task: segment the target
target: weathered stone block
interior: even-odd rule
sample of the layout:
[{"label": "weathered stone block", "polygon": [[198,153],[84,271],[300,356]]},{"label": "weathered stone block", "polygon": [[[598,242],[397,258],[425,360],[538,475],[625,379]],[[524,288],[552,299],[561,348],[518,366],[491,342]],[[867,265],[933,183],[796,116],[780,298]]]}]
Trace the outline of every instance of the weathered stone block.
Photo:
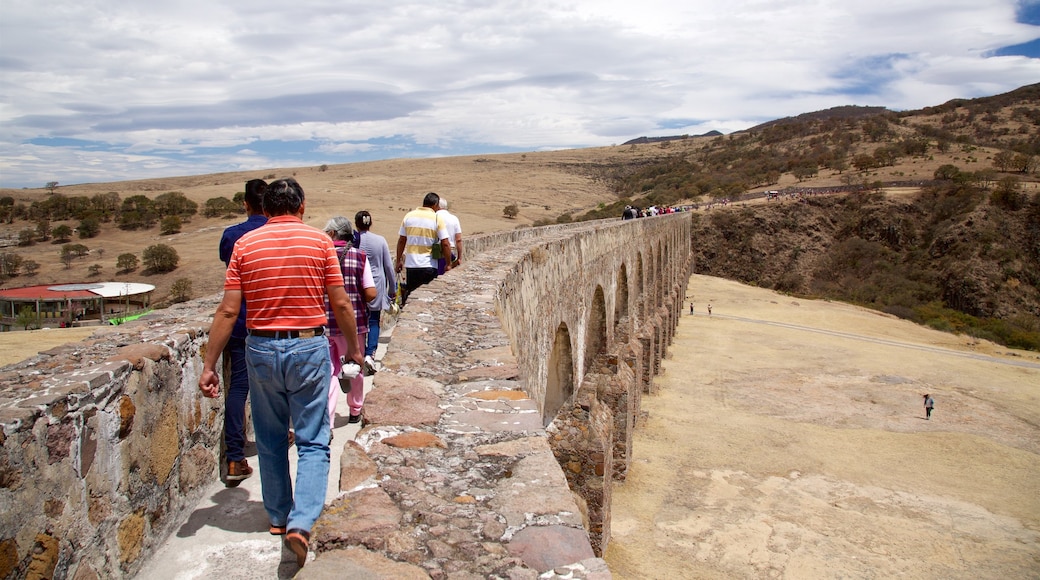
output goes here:
[{"label": "weathered stone block", "polygon": [[325,553],[321,555],[295,575],[296,580],[317,580],[339,578],[371,579],[390,578],[402,580],[428,580],[431,576],[422,568],[408,563],[396,562],[374,552],[361,548],[354,547]]},{"label": "weathered stone block", "polygon": [[348,441],[344,444],[340,460],[340,468],[339,491],[348,492],[377,474],[377,464],[367,455],[362,447],[356,441]]},{"label": "weathered stone block", "polygon": [[570,564],[594,557],[586,533],[583,529],[563,526],[528,526],[515,534],[507,546],[510,553],[522,558],[525,564],[542,573],[560,566]]},{"label": "weathered stone block", "polygon": [[396,425],[417,427],[436,424],[443,412],[439,407],[440,399],[437,392],[443,392],[443,387],[435,381],[414,377],[407,377],[389,373],[380,373],[375,376],[373,391],[366,396],[365,415],[368,424],[377,425]]},{"label": "weathered stone block", "polygon": [[400,524],[402,516],[400,508],[381,488],[368,488],[343,496],[327,506],[312,530],[312,541],[318,553],[339,547],[363,545],[375,551],[384,548],[386,536],[397,529]]},{"label": "weathered stone block", "polygon": [[146,521],[142,513],[133,513],[122,520],[118,526],[117,535],[117,541],[119,548],[119,561],[125,564],[131,563],[137,560],[141,553],[143,541],[145,535]]},{"label": "weathered stone block", "polygon": [[59,540],[47,534],[37,534],[32,553],[32,557],[25,575],[26,580],[48,580],[53,578],[59,555]]}]

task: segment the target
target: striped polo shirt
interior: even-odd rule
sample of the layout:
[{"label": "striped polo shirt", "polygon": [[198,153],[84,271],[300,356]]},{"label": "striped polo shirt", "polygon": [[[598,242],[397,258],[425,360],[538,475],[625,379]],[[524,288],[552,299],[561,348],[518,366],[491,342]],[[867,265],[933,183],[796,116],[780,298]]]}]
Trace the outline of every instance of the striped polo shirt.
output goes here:
[{"label": "striped polo shirt", "polygon": [[326,287],[331,286],[342,286],[344,282],[333,241],[322,231],[304,224],[298,217],[285,215],[270,218],[264,226],[243,235],[235,245],[226,273],[224,290],[241,290],[247,305],[247,329],[268,330],[306,329],[324,326],[327,322],[325,303]]},{"label": "striped polo shirt", "polygon": [[399,236],[405,236],[407,240],[405,250],[405,268],[431,268],[436,266],[431,260],[432,245],[436,242],[449,237],[444,221],[437,214],[432,208],[420,207],[406,214],[399,232]]}]

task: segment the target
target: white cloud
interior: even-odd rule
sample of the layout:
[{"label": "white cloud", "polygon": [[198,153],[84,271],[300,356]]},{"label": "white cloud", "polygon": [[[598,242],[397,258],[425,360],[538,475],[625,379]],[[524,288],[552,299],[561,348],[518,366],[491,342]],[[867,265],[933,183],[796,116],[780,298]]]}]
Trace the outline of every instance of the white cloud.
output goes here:
[{"label": "white cloud", "polygon": [[[1040,27],[1015,22],[1016,0],[873,0],[867,3],[832,0],[531,0],[519,3],[496,0],[446,0],[435,3],[386,0],[315,0],[239,2],[204,0],[136,4],[109,0],[6,0],[0,22],[0,185],[37,187],[48,181],[105,180],[229,170],[250,162],[336,163],[364,155],[450,154],[478,147],[494,150],[606,145],[643,135],[740,129],[762,121],[843,104],[881,105],[904,110],[1007,91],[1040,80],[1040,58],[987,56],[994,50],[1040,38]],[[314,141],[306,152],[279,151],[279,141]]]}]

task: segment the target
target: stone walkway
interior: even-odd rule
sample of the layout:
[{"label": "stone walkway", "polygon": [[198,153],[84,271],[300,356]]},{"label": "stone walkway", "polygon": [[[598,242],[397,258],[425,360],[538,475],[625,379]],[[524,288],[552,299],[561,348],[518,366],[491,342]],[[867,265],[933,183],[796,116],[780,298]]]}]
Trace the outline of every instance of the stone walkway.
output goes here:
[{"label": "stone walkway", "polygon": [[[218,481],[211,484],[205,496],[189,518],[140,571],[137,577],[150,580],[184,580],[200,578],[214,578],[225,580],[268,578],[292,578],[298,571],[294,554],[282,545],[281,537],[271,536],[267,531],[268,519],[262,503],[259,467],[254,443],[250,442],[247,448],[247,457],[255,473],[236,487],[230,488]],[[339,497],[340,459],[344,442],[355,438],[362,425],[347,423],[348,407],[345,394],[341,394],[337,407],[337,415],[334,427],[326,505]],[[290,472],[295,474],[297,454],[290,452]],[[366,396],[372,389],[373,377],[365,377]],[[377,358],[381,359],[386,347],[384,342],[377,352]],[[315,560],[313,551],[308,561]]]},{"label": "stone walkway", "polygon": [[[469,370],[449,385],[422,378],[397,375],[388,370],[366,380],[366,426],[347,424],[345,395],[340,398],[334,436],[325,511],[312,530],[311,551],[306,567],[297,569],[294,555],[267,531],[268,521],[262,505],[259,468],[253,451],[250,456],[255,475],[233,489],[215,481],[190,517],[139,572],[138,578],[153,580],[288,578],[313,579],[432,578],[421,564],[428,557],[443,563],[435,578],[480,578],[609,580],[606,563],[593,555],[576,505],[548,443],[536,404],[500,373],[515,379],[516,365]],[[414,429],[381,425],[426,424],[430,421],[441,426],[438,435]],[[375,356],[381,361],[387,349],[384,342]],[[411,342],[408,330],[397,340]],[[379,553],[395,553],[395,561]],[[296,455],[290,453],[293,473]]]}]

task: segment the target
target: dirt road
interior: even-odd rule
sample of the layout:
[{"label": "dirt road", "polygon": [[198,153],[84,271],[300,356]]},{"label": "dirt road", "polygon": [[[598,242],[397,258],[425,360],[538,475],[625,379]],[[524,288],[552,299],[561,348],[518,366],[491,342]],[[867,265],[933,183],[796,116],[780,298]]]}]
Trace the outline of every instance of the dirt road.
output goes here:
[{"label": "dirt road", "polygon": [[[643,399],[645,418],[635,435],[635,456],[627,481],[613,492],[612,535],[606,558],[616,578],[1040,578],[1040,357],[933,331],[871,311],[836,303],[796,299],[714,278],[694,276],[689,290],[699,314],[684,316],[658,382],[660,393]],[[937,407],[931,421],[924,420],[922,394],[933,395]],[[706,316],[705,304],[713,304],[713,316]]]}]

